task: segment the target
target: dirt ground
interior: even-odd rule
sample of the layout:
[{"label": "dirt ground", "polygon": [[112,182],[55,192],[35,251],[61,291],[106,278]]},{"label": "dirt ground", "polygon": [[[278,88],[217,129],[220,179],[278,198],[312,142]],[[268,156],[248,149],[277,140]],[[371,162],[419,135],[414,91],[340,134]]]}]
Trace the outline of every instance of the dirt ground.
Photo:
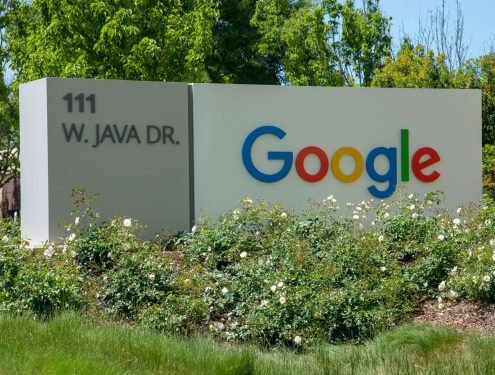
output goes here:
[{"label": "dirt ground", "polygon": [[436,301],[428,301],[423,306],[419,314],[414,320],[414,322],[422,322],[447,326],[459,330],[465,330],[477,332],[482,335],[495,335],[495,304],[486,304],[463,301],[455,303],[443,303],[443,307],[439,309],[439,303]]}]

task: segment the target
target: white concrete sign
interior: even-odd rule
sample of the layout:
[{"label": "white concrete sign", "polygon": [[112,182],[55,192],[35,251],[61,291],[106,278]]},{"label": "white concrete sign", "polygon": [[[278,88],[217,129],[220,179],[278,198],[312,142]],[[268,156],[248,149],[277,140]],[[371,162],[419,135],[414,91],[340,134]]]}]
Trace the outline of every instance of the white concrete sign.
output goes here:
[{"label": "white concrete sign", "polygon": [[394,199],[400,186],[404,192],[426,193],[433,191],[445,192],[445,206],[453,208],[462,203],[479,202],[481,195],[481,91],[471,90],[369,89],[347,88],[216,85],[194,84],[194,155],[195,207],[196,216],[209,215],[214,217],[231,208],[244,197],[282,203],[286,207],[301,210],[308,207],[310,199],[319,201],[332,194],[342,203],[374,199]]},{"label": "white concrete sign", "polygon": [[88,194],[99,194],[94,208],[100,212],[103,220],[115,216],[132,217],[148,227],[149,235],[165,230],[189,230],[191,222],[190,184],[188,88],[186,84],[146,82],[60,79],[47,78],[20,86],[21,159],[21,204],[22,210],[21,231],[34,245],[48,240],[55,241],[65,230],[58,224],[62,219],[71,220],[69,215],[73,207],[72,189],[85,188]]},{"label": "white concrete sign", "polygon": [[214,218],[232,208],[244,197],[282,203],[287,208],[299,211],[309,206],[309,200],[320,201],[333,194],[341,204],[373,199],[395,199],[399,191],[423,194],[432,191],[444,191],[446,208],[479,201],[481,194],[481,93],[477,90],[376,89],[194,84],[190,85],[173,83],[58,79],[43,79],[20,86],[22,235],[37,243],[55,240],[64,233],[58,222],[69,217],[73,202],[70,193],[73,188],[85,188],[88,194],[99,193],[95,206],[105,220],[117,215],[134,218],[148,227],[148,236],[163,230],[188,230],[196,217],[207,215]]}]

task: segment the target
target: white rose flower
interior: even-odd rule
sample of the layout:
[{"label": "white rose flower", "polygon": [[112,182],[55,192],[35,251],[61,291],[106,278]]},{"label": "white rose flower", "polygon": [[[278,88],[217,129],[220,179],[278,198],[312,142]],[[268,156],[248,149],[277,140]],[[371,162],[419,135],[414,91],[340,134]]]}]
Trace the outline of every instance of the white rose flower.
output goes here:
[{"label": "white rose flower", "polygon": [[294,339],[294,343],[297,345],[301,345],[302,341],[302,337],[300,336],[295,336]]},{"label": "white rose flower", "polygon": [[50,246],[44,251],[44,256],[49,258],[53,256],[55,253],[54,247]]},{"label": "white rose flower", "polygon": [[414,218],[414,219],[418,217],[419,215],[419,214],[415,212],[412,214],[412,218]]},{"label": "white rose flower", "polygon": [[495,246],[495,239],[491,239],[489,242],[489,243],[491,246]]},{"label": "white rose flower", "polygon": [[461,207],[457,208],[457,212],[456,210],[457,214],[460,214],[462,210],[462,208]]},{"label": "white rose flower", "polygon": [[272,285],[270,289],[271,289],[272,292],[275,292],[277,288],[277,286],[276,285]]},{"label": "white rose flower", "polygon": [[489,275],[485,275],[483,278],[484,283],[485,282],[489,282],[490,280],[490,276]]},{"label": "white rose flower", "polygon": [[384,215],[384,218],[388,218],[390,215],[387,211]]},{"label": "white rose flower", "polygon": [[412,204],[407,208],[412,211],[413,210],[415,209],[415,205],[413,204]]},{"label": "white rose flower", "polygon": [[214,329],[218,331],[221,331],[225,329],[225,325],[221,322],[214,322],[213,325]]},{"label": "white rose flower", "polygon": [[221,292],[223,293],[221,294],[225,294],[224,295],[228,293],[229,289],[228,291],[228,288],[224,287],[225,288],[222,288]]},{"label": "white rose flower", "polygon": [[268,301],[266,300],[262,300],[260,304],[262,308],[263,307],[266,307],[268,305]]},{"label": "white rose flower", "polygon": [[438,240],[443,241],[445,238],[445,236],[441,234],[437,236]]},{"label": "white rose flower", "polygon": [[455,299],[458,297],[458,293],[456,291],[452,290],[450,290],[450,296]]},{"label": "white rose flower", "polygon": [[155,275],[156,274],[152,273],[148,275],[148,279],[151,281],[154,281],[155,279]]},{"label": "white rose flower", "polygon": [[280,216],[282,219],[286,219],[288,217],[287,213],[283,212],[282,212]]},{"label": "white rose flower", "polygon": [[197,231],[198,227],[196,225],[191,228],[191,232],[194,233]]},{"label": "white rose flower", "polygon": [[245,198],[244,201],[244,203],[248,204],[252,204],[254,202],[249,198]]},{"label": "white rose flower", "polygon": [[5,234],[2,238],[2,242],[4,243],[8,243],[10,240],[10,238],[6,235]]},{"label": "white rose flower", "polygon": [[380,271],[383,272],[384,272],[388,269],[384,266],[382,266],[381,268],[380,266]]},{"label": "white rose flower", "polygon": [[459,225],[461,222],[462,221],[458,218],[456,218],[453,220],[453,224],[455,225]]},{"label": "white rose flower", "polygon": [[283,282],[279,282],[277,285],[278,288],[282,288],[284,284]]},{"label": "white rose flower", "polygon": [[70,243],[71,242],[76,238],[76,234],[75,233],[71,233],[67,239]]},{"label": "white rose flower", "polygon": [[408,197],[409,200],[410,198],[410,200],[414,198],[414,194],[410,194]]},{"label": "white rose flower", "polygon": [[440,291],[444,291],[446,286],[446,282],[444,281],[443,281],[439,284],[438,289]]},{"label": "white rose flower", "polygon": [[359,220],[360,216],[356,214],[351,217],[355,220]]},{"label": "white rose flower", "polygon": [[285,304],[286,302],[286,298],[283,296],[282,295],[279,299],[280,304]]},{"label": "white rose flower", "polygon": [[132,220],[129,218],[127,218],[123,220],[123,223],[124,227],[131,227],[132,225]]},{"label": "white rose flower", "polygon": [[240,253],[240,257],[243,258],[245,258],[247,256],[247,252],[244,251]]},{"label": "white rose flower", "polygon": [[76,226],[77,225],[80,223],[80,218],[79,217],[75,217],[75,218],[74,222]]}]

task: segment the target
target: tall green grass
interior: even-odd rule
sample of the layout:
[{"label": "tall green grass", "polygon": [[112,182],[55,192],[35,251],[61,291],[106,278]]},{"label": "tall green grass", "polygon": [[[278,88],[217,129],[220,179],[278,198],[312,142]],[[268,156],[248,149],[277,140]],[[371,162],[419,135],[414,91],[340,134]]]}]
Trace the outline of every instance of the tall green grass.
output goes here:
[{"label": "tall green grass", "polygon": [[254,347],[225,346],[203,338],[187,339],[167,336],[130,327],[89,323],[79,316],[72,314],[65,314],[46,322],[35,321],[28,318],[0,317],[0,374],[224,374],[495,374],[495,338],[457,332],[444,328],[420,325],[403,326],[364,345],[325,346],[309,349],[304,354],[281,351],[264,352]]}]

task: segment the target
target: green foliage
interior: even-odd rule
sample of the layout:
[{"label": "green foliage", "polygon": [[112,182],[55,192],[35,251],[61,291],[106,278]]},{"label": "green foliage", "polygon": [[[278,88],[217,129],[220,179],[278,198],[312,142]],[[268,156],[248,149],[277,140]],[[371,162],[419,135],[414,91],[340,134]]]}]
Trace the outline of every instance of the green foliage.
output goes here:
[{"label": "green foliage", "polygon": [[204,61],[212,40],[211,30],[217,16],[215,1],[192,0],[184,1],[122,1],[116,2],[95,0],[89,1],[54,1],[42,0],[26,1],[18,0],[11,3],[7,31],[7,38],[12,66],[18,73],[18,81],[24,82],[48,76],[63,77],[118,79],[191,81],[208,81]]},{"label": "green foliage", "polygon": [[410,41],[406,38],[402,43],[399,51],[395,57],[388,57],[385,62],[384,66],[375,73],[372,84],[373,87],[391,87],[414,88],[448,88],[453,86],[454,74],[450,71],[443,54],[435,56],[434,52],[430,50],[426,51],[422,45],[413,46]]},{"label": "green foliage", "polygon": [[13,234],[10,231],[4,234],[0,248],[0,311],[6,311],[18,313],[27,312],[43,317],[49,316],[56,312],[67,309],[79,309],[83,304],[83,299],[81,287],[82,281],[78,269],[70,256],[65,252],[50,245],[37,251],[29,250],[24,242],[20,242],[18,238],[8,237]]},{"label": "green foliage", "polygon": [[60,246],[51,245],[37,251],[28,250],[18,237],[18,228],[12,223],[4,223],[0,262],[0,308],[5,311],[29,311],[45,317],[60,309],[76,309],[87,305],[93,315],[129,321],[166,332],[188,334],[199,333],[234,342],[252,342],[265,346],[305,347],[320,342],[363,341],[409,317],[424,298],[438,297],[442,299],[464,297],[492,302],[495,289],[493,224],[495,220],[495,205],[489,200],[481,210],[475,207],[460,207],[453,216],[437,207],[441,197],[431,194],[420,200],[412,194],[392,202],[374,201],[346,205],[341,209],[332,195],[300,216],[285,211],[282,207],[253,202],[247,198],[216,222],[208,219],[201,220],[189,234],[152,241],[141,241],[135,233],[140,227],[130,219],[117,218],[109,222],[97,224],[98,215],[91,207],[91,199],[82,191],[75,191],[76,203],[75,220],[67,225],[68,231]]},{"label": "green foliage", "polygon": [[482,180],[483,192],[488,195],[493,199],[495,199],[495,145],[484,145],[482,153]]},{"label": "green foliage", "polygon": [[353,1],[340,2],[336,0],[319,1],[289,1],[257,2],[256,9],[252,22],[257,29],[260,36],[258,44],[258,51],[279,60],[281,81],[296,85],[330,85],[334,86],[353,85],[356,80],[361,86],[369,86],[375,70],[381,67],[385,57],[389,56],[391,48],[390,19],[384,16],[380,10],[378,0],[367,0],[364,9],[356,6]]}]

